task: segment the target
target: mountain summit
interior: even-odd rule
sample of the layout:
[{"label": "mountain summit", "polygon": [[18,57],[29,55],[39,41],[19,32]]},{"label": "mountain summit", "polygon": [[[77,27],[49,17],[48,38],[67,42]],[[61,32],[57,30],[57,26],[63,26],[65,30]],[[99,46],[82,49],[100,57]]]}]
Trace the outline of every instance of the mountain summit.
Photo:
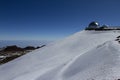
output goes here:
[{"label": "mountain summit", "polygon": [[55,42],[50,44],[43,48],[36,50],[14,60],[10,62],[0,66],[0,79],[3,80],[116,80],[120,79],[120,45],[118,41],[116,41],[116,39],[120,34],[120,33],[118,30],[106,31],[83,31],[85,30],[78,32],[60,41]]}]

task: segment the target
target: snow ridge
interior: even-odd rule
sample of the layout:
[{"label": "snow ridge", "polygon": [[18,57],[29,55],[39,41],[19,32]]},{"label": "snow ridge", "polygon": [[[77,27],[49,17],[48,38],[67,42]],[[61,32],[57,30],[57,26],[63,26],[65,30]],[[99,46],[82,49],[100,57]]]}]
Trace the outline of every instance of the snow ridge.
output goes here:
[{"label": "snow ridge", "polygon": [[120,35],[120,32],[118,31],[81,31],[79,32],[74,34],[60,41],[55,42],[43,48],[32,52],[23,56],[8,63],[0,66],[0,74],[1,80],[104,80],[112,80],[120,78],[119,73],[120,75],[120,67],[119,69],[120,63],[120,57],[119,59],[120,53],[120,43],[119,45],[117,41],[113,41],[117,38],[116,37]]}]

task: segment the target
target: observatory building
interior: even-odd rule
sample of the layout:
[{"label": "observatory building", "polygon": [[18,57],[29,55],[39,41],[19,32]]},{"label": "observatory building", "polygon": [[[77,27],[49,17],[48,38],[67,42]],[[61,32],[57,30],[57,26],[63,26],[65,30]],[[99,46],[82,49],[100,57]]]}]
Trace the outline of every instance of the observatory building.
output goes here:
[{"label": "observatory building", "polygon": [[98,28],[99,27],[99,23],[94,21],[95,22],[91,22],[88,26],[88,28]]},{"label": "observatory building", "polygon": [[99,30],[97,31],[106,30],[120,30],[120,26],[112,26],[104,25],[100,26],[98,22],[92,21],[94,22],[91,22],[88,26],[88,28],[87,26],[85,30],[97,30],[95,31]]}]

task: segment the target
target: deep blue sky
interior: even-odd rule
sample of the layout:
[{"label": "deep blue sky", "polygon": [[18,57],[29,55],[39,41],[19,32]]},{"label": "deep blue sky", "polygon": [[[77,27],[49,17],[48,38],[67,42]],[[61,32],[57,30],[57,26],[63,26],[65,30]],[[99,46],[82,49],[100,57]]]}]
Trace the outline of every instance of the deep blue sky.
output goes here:
[{"label": "deep blue sky", "polygon": [[113,25],[120,25],[120,0],[0,0],[0,40],[58,40],[70,35],[83,29],[92,21],[97,21],[102,24]]}]

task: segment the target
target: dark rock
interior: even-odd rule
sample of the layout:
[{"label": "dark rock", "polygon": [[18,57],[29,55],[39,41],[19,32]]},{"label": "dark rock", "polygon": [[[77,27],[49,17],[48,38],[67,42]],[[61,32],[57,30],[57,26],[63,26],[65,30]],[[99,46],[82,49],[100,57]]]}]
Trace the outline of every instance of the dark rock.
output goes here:
[{"label": "dark rock", "polygon": [[39,47],[41,48],[46,46],[47,45],[43,45],[41,46]]},{"label": "dark rock", "polygon": [[37,49],[41,48],[47,45],[41,45],[43,46],[38,47],[40,46],[36,47],[36,49]]},{"label": "dark rock", "polygon": [[3,64],[8,62],[19,57],[18,55],[15,55],[7,57],[1,61],[0,60],[0,64]]},{"label": "dark rock", "polygon": [[39,46],[35,48],[37,49],[41,48],[39,47]]},{"label": "dark rock", "polygon": [[115,39],[115,41],[119,41],[120,39]]},{"label": "dark rock", "polygon": [[12,52],[20,51],[24,51],[24,49],[16,46],[17,45],[11,45],[13,46],[8,46],[4,49],[3,50],[4,52],[9,51],[14,51]]},{"label": "dark rock", "polygon": [[41,48],[47,45],[43,45],[39,47],[38,45],[38,47],[28,46],[24,48],[17,47],[16,45],[11,45],[13,46],[8,46],[4,48],[2,48],[0,52],[0,56],[7,56],[4,58],[0,58],[0,65],[8,62],[21,56],[33,50]]},{"label": "dark rock", "polygon": [[36,48],[32,46],[28,46],[23,49],[25,50],[35,50]]},{"label": "dark rock", "polygon": [[117,42],[120,43],[120,41]]},{"label": "dark rock", "polygon": [[120,38],[120,36],[116,37],[119,38]]}]

